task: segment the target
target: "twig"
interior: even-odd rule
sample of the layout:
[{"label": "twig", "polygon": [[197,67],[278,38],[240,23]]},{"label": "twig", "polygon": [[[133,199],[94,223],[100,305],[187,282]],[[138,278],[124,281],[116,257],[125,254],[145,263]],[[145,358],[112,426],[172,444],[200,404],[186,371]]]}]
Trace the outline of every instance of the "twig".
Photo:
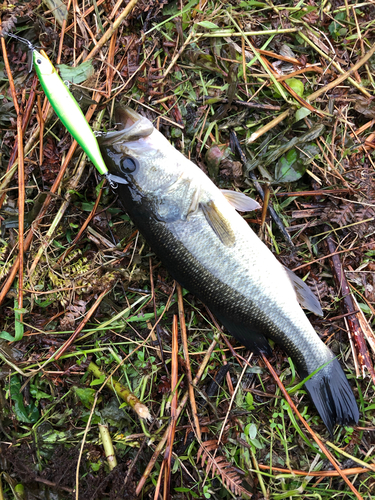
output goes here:
[{"label": "twig", "polygon": [[158,83],[162,83],[173,68],[179,58],[187,46],[190,42],[195,33],[193,29],[192,29],[187,38],[176,54],[173,58],[171,62],[161,78]]},{"label": "twig", "polygon": [[[143,474],[141,479],[138,484],[136,491],[136,496],[140,495],[144,485],[154,466],[158,457],[162,450],[165,444],[169,434],[169,426],[164,433],[154,452],[154,453]],[[203,374],[207,364],[211,357],[213,351],[218,340],[214,339],[206,353],[204,358],[201,364],[197,374],[193,381],[193,384],[196,385],[199,381]],[[188,400],[189,396],[188,390],[186,391],[177,409],[176,418],[178,418],[181,412],[185,406]]]},{"label": "twig", "polygon": [[107,424],[98,424],[100,435],[102,442],[105,454],[110,471],[112,471],[117,465],[117,461],[113,444],[110,433],[109,434],[109,429]]},{"label": "twig", "polygon": [[[25,240],[24,247],[24,251],[27,251],[33,239],[33,236],[42,218],[46,213],[51,201],[51,195],[55,193],[60,185],[69,164],[78,145],[74,140],[65,158],[65,160],[50,190],[50,193],[46,198],[37,217],[33,222],[32,227]],[[3,287],[0,292],[0,304],[3,302],[10,288],[17,273],[19,264],[19,259],[18,256]],[[87,121],[90,120],[96,108],[96,105],[91,105],[86,114]],[[93,98],[99,102],[100,98],[100,94]],[[38,132],[39,126],[38,128],[34,133]]]},{"label": "twig", "polygon": [[171,368],[171,392],[173,396],[171,404],[171,420],[169,426],[169,431],[168,440],[164,455],[164,485],[163,500],[170,500],[171,497],[170,492],[172,453],[177,420],[177,409],[178,395],[177,391],[178,383],[178,325],[177,316],[173,315],[172,334],[172,345]]},{"label": "twig", "polygon": [[367,246],[372,245],[373,244],[369,242],[369,243],[343,250],[339,251],[336,250],[333,252],[321,257],[308,262],[308,263],[303,264],[292,269],[293,273],[295,271],[306,267],[309,266],[314,263],[319,262],[335,255],[339,255],[340,254],[350,252],[359,249],[363,249]]},{"label": "twig", "polygon": [[[5,41],[3,37],[1,37],[1,44],[4,62],[8,79],[14,106],[17,114],[17,138],[18,160],[18,208],[19,212],[18,217],[18,244],[19,248],[18,261],[18,272],[19,276],[18,283],[18,308],[23,309],[23,285],[24,253],[24,218],[25,196],[24,160],[23,143],[23,126],[22,112],[18,104],[17,95],[8,59]],[[21,312],[18,320],[22,323],[23,314]]]},{"label": "twig", "polygon": [[288,28],[284,29],[267,30],[257,31],[248,31],[232,32],[228,30],[219,30],[208,33],[199,33],[199,38],[225,37],[237,37],[245,35],[246,36],[252,36],[252,37],[268,35],[274,35],[286,33],[299,32],[301,28]]},{"label": "twig", "polygon": [[275,78],[288,92],[293,98],[297,100],[301,106],[305,108],[318,115],[319,117],[323,117],[324,115],[322,112],[316,109],[308,102],[304,99],[298,94],[287,84],[286,79],[277,79],[278,76],[275,71],[273,67],[265,57],[261,56],[264,63],[268,68],[270,73],[272,73]]},{"label": "twig", "polygon": [[[303,471],[291,469],[291,470],[260,464],[259,463],[259,468],[263,470],[270,470],[286,474],[292,474],[300,476],[326,477],[337,477],[341,475],[336,471]],[[347,476],[350,475],[355,475],[365,473],[369,470],[365,468],[356,467],[358,468],[341,469],[341,473]]]},{"label": "twig", "polygon": [[310,95],[308,99],[310,102],[314,100],[321,95],[321,94],[334,87],[346,79],[360,91],[368,98],[371,98],[371,94],[361,85],[349,76],[351,74],[364,64],[372,55],[375,51],[375,44],[370,50],[370,51],[347,72],[344,71],[336,61],[335,61],[313,43],[307,35],[300,31],[299,36],[305,41],[315,50],[323,57],[329,61],[341,74],[342,72],[342,77],[338,78],[329,84]]},{"label": "twig", "polygon": [[181,285],[177,284],[178,307],[180,327],[185,361],[185,365],[187,376],[189,386],[188,387],[190,402],[192,410],[195,429],[197,434],[198,440],[201,441],[201,433],[196,404],[194,392],[192,376],[189,355],[186,326],[185,321],[185,316],[184,311],[182,290]]},{"label": "twig", "polygon": [[354,456],[348,453],[332,443],[328,441],[327,440],[326,444],[333,449],[339,453],[347,458],[348,458],[362,466],[367,468],[374,472],[375,472],[375,464],[370,464],[361,460]]},{"label": "twig", "polygon": [[229,405],[223,424],[221,425],[221,429],[218,440],[217,445],[219,446],[221,442],[222,436],[224,432],[227,421],[233,404],[236,394],[238,390],[241,386],[242,379],[248,366],[250,366],[249,363],[253,355],[253,353],[251,353],[246,361],[247,367],[245,364],[243,367],[240,377],[239,377],[237,382],[236,387],[230,401]]},{"label": "twig", "polygon": [[56,361],[63,355],[68,347],[73,343],[87,323],[96,310],[100,304],[105,295],[111,290],[107,288],[101,293],[83,319],[77,328],[67,341],[64,344],[56,355],[55,358]]},{"label": "twig", "polygon": [[290,115],[290,110],[286,110],[278,116],[262,127],[255,132],[251,134],[251,136],[246,140],[246,144],[250,144],[254,142],[260,137],[267,132],[272,129],[276,126],[282,121]]},{"label": "twig", "polygon": [[282,193],[279,192],[274,195],[277,197],[288,197],[311,196],[324,196],[337,194],[342,193],[349,193],[353,192],[353,188],[343,188],[341,189],[326,189],[328,190],[323,189],[319,190],[311,191],[284,192]]},{"label": "twig", "polygon": [[[294,247],[294,245],[280,218],[276,213],[271,204],[269,203],[268,209],[272,218],[278,227],[283,236],[287,243],[290,247]],[[246,165],[247,160],[242,150],[235,131],[231,130],[231,139],[233,143],[243,165]],[[265,197],[264,192],[254,173],[249,171],[249,175],[254,184],[254,185],[263,201]]]},{"label": "twig", "polygon": [[[363,332],[364,332],[366,338],[368,343],[370,346],[374,354],[375,354],[375,336],[373,331],[363,312],[360,308],[356,299],[355,295],[352,295],[352,296],[354,303],[358,310],[358,319]],[[370,302],[367,301],[368,304],[374,315],[373,309],[374,311],[374,309]],[[349,282],[349,285],[353,288],[351,284]],[[359,293],[357,290],[355,292]]]},{"label": "twig", "polygon": [[277,105],[266,104],[262,103],[256,103],[252,101],[245,101],[234,99],[230,102],[227,98],[215,97],[204,97],[196,100],[196,102],[204,105],[209,104],[215,104],[219,103],[224,104],[231,102],[233,105],[237,105],[255,109],[269,110],[274,111],[280,111],[281,107]]},{"label": "twig", "polygon": [[138,0],[131,0],[126,6],[124,10],[109,29],[105,33],[89,54],[88,54],[84,60],[84,62],[93,58],[106,42],[110,39],[112,35],[117,29],[132,10],[138,2]]},{"label": "twig", "polygon": [[262,358],[264,362],[268,368],[282,392],[289,405],[305,427],[309,432],[314,440],[317,444],[321,450],[331,463],[337,472],[342,478],[349,487],[352,492],[354,493],[358,500],[363,500],[363,498],[349,480],[346,475],[343,474],[342,471],[337,464],[335,459],[317,435],[311,428],[307,422],[302,416],[298,410],[284,386],[280,380],[276,372],[264,354],[262,354]]},{"label": "twig", "polygon": [[[374,383],[375,383],[375,372],[359,321],[357,315],[353,312],[356,310],[349,287],[339,256],[336,254],[337,246],[332,235],[328,235],[326,239],[328,250],[332,254],[331,258],[332,268],[337,288],[340,292],[343,299],[343,303],[347,312],[353,313],[352,315],[347,317],[350,332],[358,351],[358,359],[361,369],[363,377],[366,377],[366,368]],[[330,229],[328,225],[324,229]]]},{"label": "twig", "polygon": [[[116,393],[121,399],[136,412],[138,416],[144,419],[150,419],[151,417],[150,413],[146,405],[143,404],[132,392],[127,389],[112,376],[112,374],[106,377],[105,385]],[[88,369],[90,371],[98,378],[105,376],[105,373],[101,371],[95,363],[90,362]]]}]

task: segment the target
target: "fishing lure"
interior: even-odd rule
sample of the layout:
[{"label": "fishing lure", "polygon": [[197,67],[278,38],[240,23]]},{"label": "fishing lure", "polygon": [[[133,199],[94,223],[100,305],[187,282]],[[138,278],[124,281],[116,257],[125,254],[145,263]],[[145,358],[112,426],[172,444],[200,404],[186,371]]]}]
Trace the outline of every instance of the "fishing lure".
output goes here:
[{"label": "fishing lure", "polygon": [[116,183],[124,183],[122,179],[109,173],[101,154],[97,140],[81,109],[73,96],[58,74],[56,70],[46,54],[43,50],[39,52],[32,43],[28,40],[8,32],[6,36],[10,36],[26,44],[32,52],[32,60],[36,73],[44,91],[51,105],[62,123],[88,156],[101,175],[105,175],[112,187],[116,187]]}]

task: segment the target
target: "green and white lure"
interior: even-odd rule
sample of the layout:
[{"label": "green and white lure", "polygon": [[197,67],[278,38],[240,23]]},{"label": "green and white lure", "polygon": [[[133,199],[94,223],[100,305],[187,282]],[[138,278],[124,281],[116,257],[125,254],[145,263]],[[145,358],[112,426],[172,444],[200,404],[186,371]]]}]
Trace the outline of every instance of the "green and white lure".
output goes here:
[{"label": "green and white lure", "polygon": [[59,118],[68,131],[82,148],[99,172],[100,174],[105,175],[112,187],[117,183],[124,183],[124,180],[109,173],[101,154],[97,140],[81,109],[73,96],[58,74],[48,57],[43,50],[39,52],[29,40],[7,32],[7,36],[10,36],[26,44],[32,52],[33,65],[42,87],[51,105]]}]

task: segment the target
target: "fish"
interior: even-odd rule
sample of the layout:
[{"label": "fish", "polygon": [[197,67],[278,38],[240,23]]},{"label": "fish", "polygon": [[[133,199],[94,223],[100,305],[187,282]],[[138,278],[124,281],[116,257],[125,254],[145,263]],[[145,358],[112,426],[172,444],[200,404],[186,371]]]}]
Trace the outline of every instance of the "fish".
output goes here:
[{"label": "fish", "polygon": [[291,271],[285,268],[254,232],[238,212],[259,209],[258,203],[243,193],[219,189],[200,168],[178,151],[153,125],[147,118],[128,107],[121,107],[116,112],[117,130],[108,132],[99,138],[99,146],[109,173],[108,178],[124,209],[173,278],[205,304],[222,324],[238,341],[256,354],[272,355],[272,349],[267,339],[271,339],[285,350],[291,358],[307,392],[332,436],[335,424],[350,425],[358,423],[359,411],[353,392],[337,358],[318,336],[300,304],[322,316],[320,303],[308,286]]}]

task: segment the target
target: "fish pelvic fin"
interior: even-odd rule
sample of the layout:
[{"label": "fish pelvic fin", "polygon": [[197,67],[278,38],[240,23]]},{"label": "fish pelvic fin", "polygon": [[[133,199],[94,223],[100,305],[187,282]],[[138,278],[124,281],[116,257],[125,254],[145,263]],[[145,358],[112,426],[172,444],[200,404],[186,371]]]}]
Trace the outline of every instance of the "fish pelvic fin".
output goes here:
[{"label": "fish pelvic fin", "polygon": [[221,315],[215,311],[215,315],[219,320],[232,335],[247,348],[252,351],[255,355],[263,354],[269,357],[272,355],[272,351],[271,347],[266,338],[263,334],[250,327],[239,324],[231,320],[226,317],[221,317]]},{"label": "fish pelvic fin", "polygon": [[216,235],[224,245],[228,247],[232,247],[235,243],[235,235],[231,226],[229,222],[216,206],[212,200],[208,202],[200,203],[199,205],[202,210],[205,217],[208,223]]},{"label": "fish pelvic fin", "polygon": [[320,370],[307,381],[305,383],[305,388],[318,411],[331,436],[333,436],[333,430],[336,423],[343,426],[357,424],[359,419],[359,410],[354,395],[347,379],[337,359],[333,359],[329,364]]},{"label": "fish pelvic fin", "polygon": [[262,208],[257,201],[249,197],[245,194],[241,192],[234,191],[232,190],[220,189],[221,192],[225,197],[230,204],[238,211],[244,212],[256,210]]}]

